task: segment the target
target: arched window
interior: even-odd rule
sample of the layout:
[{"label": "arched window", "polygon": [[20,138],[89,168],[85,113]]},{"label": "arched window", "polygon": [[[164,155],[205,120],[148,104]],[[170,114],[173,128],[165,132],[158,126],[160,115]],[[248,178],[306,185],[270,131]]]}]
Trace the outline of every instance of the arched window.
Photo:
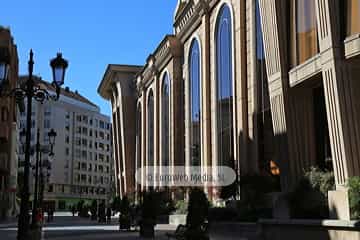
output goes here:
[{"label": "arched window", "polygon": [[141,124],[142,120],[141,111],[141,105],[139,104],[137,108],[136,117],[136,168],[138,169],[142,167],[141,164],[141,159],[142,155],[141,151],[142,145],[142,129]]},{"label": "arched window", "polygon": [[148,107],[147,122],[148,120],[148,152],[148,166],[154,166],[154,102],[153,93],[151,90],[148,97],[147,105]]},{"label": "arched window", "polygon": [[169,143],[170,139],[169,130],[169,119],[170,111],[169,107],[170,97],[169,99],[170,93],[170,84],[169,75],[166,73],[163,78],[161,94],[161,123],[162,129],[161,127],[162,135],[161,141],[162,143],[161,147],[162,149],[162,165],[165,166],[169,166],[169,148],[170,144]]},{"label": "arched window", "polygon": [[200,69],[200,57],[199,44],[197,40],[193,40],[190,50],[189,59],[189,70],[190,92],[190,98],[191,114],[190,119],[191,123],[190,128],[190,151],[191,155],[190,158],[191,160],[190,165],[197,166],[201,166],[201,126],[200,122],[201,106],[201,95],[200,74],[201,76]]},{"label": "arched window", "polygon": [[217,132],[218,154],[218,165],[229,165],[233,159],[233,89],[232,82],[233,84],[232,63],[232,23],[230,9],[225,3],[219,13],[216,28],[216,62],[217,96]]}]

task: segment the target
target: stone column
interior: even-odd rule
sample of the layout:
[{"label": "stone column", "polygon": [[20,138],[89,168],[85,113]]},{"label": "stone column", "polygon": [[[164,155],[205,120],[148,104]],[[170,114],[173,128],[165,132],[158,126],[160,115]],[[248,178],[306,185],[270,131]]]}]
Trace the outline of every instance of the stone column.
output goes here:
[{"label": "stone column", "polygon": [[235,50],[236,48],[236,55],[239,59],[236,65],[237,73],[236,77],[238,84],[236,85],[237,97],[237,110],[236,112],[238,121],[237,122],[237,130],[236,134],[237,140],[237,145],[236,149],[238,158],[236,163],[237,173],[239,177],[242,174],[246,174],[248,171],[249,161],[251,161],[248,157],[248,142],[247,144],[248,136],[248,94],[247,71],[247,27],[247,14],[246,16],[247,5],[251,2],[247,1],[240,1],[239,5],[240,18],[240,22],[238,27],[236,27],[236,37],[239,39],[236,43]]},{"label": "stone column", "polygon": [[357,105],[360,100],[358,91],[360,90],[357,77],[360,72],[359,67],[353,66],[351,62],[346,62],[344,58],[343,39],[341,39],[340,27],[339,1],[333,0],[316,0],[316,8],[318,27],[318,32],[321,57],[323,71],[322,72],[329,130],[332,155],[336,186],[336,191],[329,192],[329,204],[331,217],[349,220],[350,218],[348,196],[346,187],[347,179],[352,176],[358,176],[360,173],[360,153],[359,148],[360,142],[359,119],[359,105]]},{"label": "stone column", "polygon": [[[201,153],[202,163],[203,167],[207,168],[212,166],[212,161],[211,138],[211,93],[210,88],[211,90],[210,55],[210,18],[209,13],[207,7],[202,17],[204,26],[203,31],[204,38],[203,45],[201,60],[202,77],[201,81],[202,85],[202,101],[201,110],[202,108],[201,116],[202,138]],[[208,187],[206,190],[208,194],[209,199],[212,199],[212,187]]]},{"label": "stone column", "polygon": [[117,133],[116,129],[117,129],[116,110],[116,98],[114,90],[112,93],[111,105],[112,107],[112,129],[113,135],[112,133],[113,139],[113,155],[115,171],[115,183],[116,195],[120,195],[120,191],[119,189],[120,187],[118,174],[119,174],[118,158],[117,153],[117,146],[118,148],[117,139]]},{"label": "stone column", "polygon": [[141,128],[142,132],[142,143],[141,152],[142,150],[141,159],[142,171],[142,175],[141,190],[144,191],[146,190],[146,184],[145,177],[146,169],[147,163],[146,165],[147,154],[146,150],[147,144],[146,146],[147,140],[147,133],[146,129],[147,125],[146,123],[147,115],[146,99],[146,95],[147,97],[145,89],[141,89],[142,93],[141,94],[141,100],[140,98],[142,108],[141,110],[142,118],[141,122],[142,126]]},{"label": "stone column", "polygon": [[[160,74],[158,71],[154,76],[154,106],[154,176],[159,173],[159,169],[161,161],[160,156],[160,126],[160,103],[161,99],[160,94],[161,96],[161,89],[160,91],[161,85],[161,81],[159,76]],[[154,188],[155,189],[159,189],[158,182]]]},{"label": "stone column", "polygon": [[289,81],[288,36],[289,26],[288,13],[289,9],[287,1],[273,0],[260,0],[259,2],[263,35],[270,99],[272,117],[274,134],[275,158],[274,160],[280,168],[282,191],[287,192],[294,186],[299,178],[303,175],[303,171],[307,169],[315,163],[315,150],[313,146],[314,138],[311,95],[307,90],[290,89]]},{"label": "stone column", "polygon": [[127,190],[127,182],[126,175],[127,177],[126,170],[126,159],[124,145],[125,145],[124,132],[124,118],[123,113],[124,115],[123,96],[121,87],[120,82],[116,82],[116,86],[118,94],[118,114],[119,120],[118,118],[119,130],[119,137],[120,141],[119,142],[119,146],[121,157],[119,158],[122,162],[122,166],[121,173],[122,181],[123,194],[126,194]]},{"label": "stone column", "polygon": [[284,51],[286,50],[285,33],[284,34],[285,27],[282,22],[284,22],[284,18],[279,10],[280,0],[259,0],[263,33],[265,55],[267,70],[269,90],[274,133],[276,158],[274,160],[280,168],[281,174],[281,184],[283,191],[287,191],[292,184],[290,177],[289,170],[289,132],[288,125],[289,119],[288,96],[287,92],[288,88],[288,80],[286,68],[284,66],[286,63],[286,58],[284,55]]}]

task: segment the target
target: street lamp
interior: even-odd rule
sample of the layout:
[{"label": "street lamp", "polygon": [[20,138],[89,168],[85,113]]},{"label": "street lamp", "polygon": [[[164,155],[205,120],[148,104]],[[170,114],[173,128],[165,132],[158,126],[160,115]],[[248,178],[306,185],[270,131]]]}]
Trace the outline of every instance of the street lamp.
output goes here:
[{"label": "street lamp", "polygon": [[[57,135],[57,133],[53,130],[55,129],[51,129],[48,134],[50,146],[50,151],[47,149],[43,151],[40,152],[40,197],[39,201],[41,208],[43,208],[43,204],[44,188],[45,183],[44,178],[44,170],[48,170],[47,175],[49,175],[49,171],[51,170],[51,162],[49,158],[53,157],[54,156],[53,147],[55,143],[55,139]],[[45,161],[42,160],[41,153],[48,154],[48,159]]]},{"label": "street lamp", "polygon": [[56,95],[51,95],[46,89],[42,89],[38,86],[35,85],[33,78],[33,67],[34,63],[33,58],[33,51],[30,49],[30,58],[28,64],[28,69],[29,75],[25,85],[11,90],[7,93],[1,93],[4,87],[4,81],[6,83],[10,60],[9,54],[0,52],[0,95],[7,97],[15,97],[17,101],[22,101],[27,98],[26,132],[25,152],[24,180],[21,198],[20,213],[18,221],[18,231],[17,240],[25,240],[29,239],[29,181],[30,159],[31,126],[32,100],[33,98],[41,103],[45,100],[53,100],[55,101],[59,99],[61,86],[64,83],[65,73],[68,64],[66,60],[62,58],[61,54],[57,54],[57,57],[50,62],[50,66],[52,67],[53,75],[53,83],[56,88]]},{"label": "street lamp", "polygon": [[54,155],[53,151],[53,147],[55,143],[55,139],[57,135],[57,133],[53,130],[55,129],[51,129],[48,134],[50,146],[51,146],[50,150],[51,148],[50,156],[53,156]]}]

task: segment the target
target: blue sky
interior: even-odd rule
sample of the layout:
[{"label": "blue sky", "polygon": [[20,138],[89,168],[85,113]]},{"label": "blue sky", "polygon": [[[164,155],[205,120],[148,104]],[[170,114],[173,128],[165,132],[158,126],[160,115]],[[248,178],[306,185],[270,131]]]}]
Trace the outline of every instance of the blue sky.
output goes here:
[{"label": "blue sky", "polygon": [[34,52],[34,73],[41,76],[48,81],[52,81],[51,72],[48,61],[55,56],[58,51],[62,52],[64,57],[70,61],[65,81],[65,86],[69,86],[72,90],[77,90],[82,94],[98,105],[103,113],[110,114],[110,104],[97,95],[97,89],[107,65],[110,63],[143,65],[149,54],[153,52],[163,38],[165,34],[172,33],[172,20],[177,0],[63,0],[59,1],[39,0],[13,0],[1,2],[0,25],[9,26],[18,48],[20,63],[20,74],[27,74],[27,68],[28,54],[31,47]]}]

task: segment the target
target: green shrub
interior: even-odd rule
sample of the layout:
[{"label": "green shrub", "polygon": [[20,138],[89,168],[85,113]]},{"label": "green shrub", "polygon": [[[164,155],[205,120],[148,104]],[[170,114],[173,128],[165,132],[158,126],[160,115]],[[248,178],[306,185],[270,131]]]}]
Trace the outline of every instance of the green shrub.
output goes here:
[{"label": "green shrub", "polygon": [[176,210],[174,204],[173,200],[171,198],[170,192],[166,191],[163,191],[155,193],[158,194],[159,201],[158,206],[159,204],[159,215],[168,215],[172,213],[172,212]]},{"label": "green shrub", "polygon": [[292,218],[316,219],[323,219],[329,217],[328,212],[328,198],[327,200],[328,191],[333,190],[335,185],[333,173],[332,172],[322,171],[317,168],[313,167],[308,171],[304,173],[304,175],[298,182],[294,188],[289,194],[288,197],[290,209],[290,213]]},{"label": "green shrub", "polygon": [[175,212],[173,213],[178,214],[187,214],[188,203],[184,200],[179,200],[175,205]]},{"label": "green shrub", "polygon": [[310,184],[311,184],[312,188],[317,189],[327,198],[328,196],[328,191],[333,190],[335,185],[335,180],[333,172],[327,171],[322,171],[319,169],[315,167],[311,167],[309,171],[304,174],[306,179],[308,179]]},{"label": "green shrub", "polygon": [[349,197],[350,208],[351,214],[351,218],[354,219],[360,219],[360,177],[358,176],[354,177],[352,177],[348,179]]}]

